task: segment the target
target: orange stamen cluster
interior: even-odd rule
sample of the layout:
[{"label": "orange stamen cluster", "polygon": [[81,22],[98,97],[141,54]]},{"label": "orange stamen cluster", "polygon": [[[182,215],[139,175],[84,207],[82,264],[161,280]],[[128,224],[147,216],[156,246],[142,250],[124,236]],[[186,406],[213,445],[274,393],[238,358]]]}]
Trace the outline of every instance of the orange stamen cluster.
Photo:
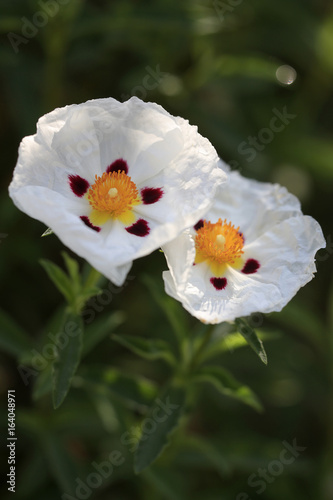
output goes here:
[{"label": "orange stamen cluster", "polygon": [[116,219],[121,218],[130,212],[134,205],[141,203],[141,201],[137,187],[130,177],[122,171],[105,173],[101,176],[95,176],[95,183],[92,185],[87,194],[87,198],[94,211],[96,217],[96,211],[105,217]]},{"label": "orange stamen cluster", "polygon": [[224,274],[226,264],[233,265],[235,268],[240,262],[241,257],[243,253],[243,240],[242,236],[239,232],[239,228],[234,227],[231,222],[227,223],[226,218],[223,222],[220,218],[217,223],[213,223],[205,221],[203,225],[197,232],[195,240],[196,253],[195,262],[197,264],[206,261],[210,266],[213,272],[216,276]]}]

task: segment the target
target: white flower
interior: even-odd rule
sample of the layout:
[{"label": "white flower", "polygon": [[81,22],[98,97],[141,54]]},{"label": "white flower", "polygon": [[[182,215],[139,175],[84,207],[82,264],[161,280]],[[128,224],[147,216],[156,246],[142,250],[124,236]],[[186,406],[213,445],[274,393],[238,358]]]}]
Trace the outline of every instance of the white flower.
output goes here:
[{"label": "white flower", "polygon": [[280,311],[296,293],[299,288],[311,280],[316,269],[314,261],[315,252],[319,249],[325,247],[325,241],[319,224],[311,217],[302,215],[298,199],[281,186],[247,179],[236,172],[230,172],[227,183],[218,189],[214,205],[202,220],[163,247],[169,268],[163,275],[166,291],[170,295],[181,302],[185,309],[203,322],[218,323],[249,315],[255,312],[265,312]]},{"label": "white flower", "polygon": [[215,150],[209,142],[198,133],[196,128],[180,117],[173,117],[160,106],[134,97],[122,104],[112,98],[92,100],[82,104],[59,108],[44,116],[38,122],[36,135],[24,138],[20,146],[19,155],[9,193],[18,208],[49,226],[62,242],[119,286],[123,283],[134,259],[146,255],[177,236],[182,231],[196,222],[211,205],[216,186],[225,180],[226,175],[218,166],[218,158]]}]

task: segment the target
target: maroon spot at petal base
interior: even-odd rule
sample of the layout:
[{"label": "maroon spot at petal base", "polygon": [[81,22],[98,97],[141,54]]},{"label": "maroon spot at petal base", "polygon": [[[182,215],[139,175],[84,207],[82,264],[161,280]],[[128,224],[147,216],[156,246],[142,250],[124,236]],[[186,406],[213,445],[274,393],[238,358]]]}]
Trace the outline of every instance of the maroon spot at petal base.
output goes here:
[{"label": "maroon spot at petal base", "polygon": [[202,220],[200,220],[194,225],[194,229],[197,231],[201,228],[202,228],[204,224],[204,220],[200,219]]},{"label": "maroon spot at petal base", "polygon": [[71,175],[68,177],[70,186],[73,192],[76,196],[81,197],[86,193],[89,188],[90,185],[88,181],[78,175]]},{"label": "maroon spot at petal base", "polygon": [[152,188],[146,187],[141,190],[141,194],[143,203],[146,204],[152,204],[157,202],[161,198],[163,194],[163,190],[160,188]]},{"label": "maroon spot at petal base", "polygon": [[222,290],[226,287],[227,283],[227,279],[225,278],[211,278],[210,281],[212,285],[217,289],[215,290]]},{"label": "maroon spot at petal base", "polygon": [[254,259],[248,259],[245,264],[245,265],[241,271],[242,273],[247,274],[252,274],[256,272],[260,267],[260,265],[258,261]]},{"label": "maroon spot at petal base", "polygon": [[84,223],[85,225],[94,230],[97,232],[98,232],[102,229],[101,228],[96,226],[92,224],[87,216],[80,216],[80,218]]},{"label": "maroon spot at petal base", "polygon": [[128,172],[128,166],[126,161],[122,159],[117,159],[111,164],[107,167],[106,172],[109,173],[116,172],[120,171],[125,173],[126,175]]},{"label": "maroon spot at petal base", "polygon": [[150,229],[147,222],[143,219],[138,219],[133,225],[125,228],[128,233],[141,237],[143,237],[149,234],[150,230]]}]

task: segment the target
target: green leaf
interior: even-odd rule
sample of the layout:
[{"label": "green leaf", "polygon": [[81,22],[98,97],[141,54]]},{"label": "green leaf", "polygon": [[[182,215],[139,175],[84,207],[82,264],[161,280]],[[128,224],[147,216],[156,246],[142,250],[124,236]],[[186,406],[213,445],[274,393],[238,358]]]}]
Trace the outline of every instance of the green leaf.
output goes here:
[{"label": "green leaf", "polygon": [[94,367],[84,368],[80,369],[76,378],[77,384],[98,390],[107,391],[112,395],[122,399],[130,407],[141,410],[149,406],[156,396],[157,392],[156,384],[146,378],[135,375],[125,374],[116,368]]},{"label": "green leaf", "polygon": [[[168,387],[166,391],[157,399],[149,410],[141,426],[142,433],[134,459],[134,468],[136,473],[139,473],[154,462],[160,455],[168,444],[170,436],[179,425],[182,414],[184,409],[186,397],[186,392],[184,386],[177,386],[173,385]],[[145,423],[149,424],[145,433]]]},{"label": "green leaf", "polygon": [[143,275],[141,279],[150,291],[153,298],[159,306],[163,311],[171,325],[178,339],[183,339],[187,331],[186,318],[183,308],[176,301],[169,297],[159,288],[154,280],[148,275]]},{"label": "green leaf", "polygon": [[100,288],[105,285],[106,281],[107,283],[107,278],[94,268],[92,267],[87,263],[83,266],[82,275],[83,285],[82,289],[83,293],[86,290],[96,287]]},{"label": "green leaf", "polygon": [[159,359],[163,359],[171,365],[175,365],[176,361],[172,353],[170,352],[168,344],[164,341],[159,339],[146,339],[138,337],[127,335],[118,335],[112,334],[111,338],[123,346],[127,348],[136,354],[146,359],[153,360]]},{"label": "green leaf", "polygon": [[64,328],[63,326],[61,341],[57,347],[57,352],[58,356],[54,362],[53,381],[53,400],[54,408],[58,408],[64,400],[70,388],[73,377],[78,367],[81,355],[83,340],[83,323],[82,318],[72,313],[68,313],[65,317]]},{"label": "green leaf", "polygon": [[111,334],[116,327],[123,323],[125,318],[123,312],[117,311],[109,315],[105,319],[105,315],[100,318],[94,320],[93,324],[86,327],[83,342],[83,347],[82,356],[86,355],[100,342],[105,338]]},{"label": "green leaf", "polygon": [[214,342],[214,340],[208,347],[204,353],[203,358],[205,360],[217,355],[223,352],[229,351],[233,351],[248,344],[243,336],[237,332],[235,333],[228,334],[221,337]]},{"label": "green leaf", "polygon": [[249,387],[238,382],[227,370],[217,366],[205,366],[198,369],[191,379],[195,382],[208,382],[214,385],[218,391],[225,395],[235,398],[252,407],[258,411],[262,411],[262,406],[256,395],[254,393]]},{"label": "green leaf", "polygon": [[44,370],[39,373],[37,378],[34,384],[32,395],[33,400],[36,401],[42,397],[52,391],[52,369],[53,371],[52,365],[48,365]]},{"label": "green leaf", "polygon": [[0,310],[0,348],[8,354],[18,357],[22,355],[26,351],[30,350],[34,346],[30,338],[26,332],[6,313],[2,310]]},{"label": "green leaf", "polygon": [[97,286],[91,286],[93,287],[82,289],[79,293],[79,297],[78,301],[80,302],[81,308],[82,309],[85,303],[92,297],[98,295],[102,293],[102,290]]},{"label": "green leaf", "polygon": [[[248,345],[247,341],[240,333],[236,332],[234,333],[224,334],[218,337],[210,343],[206,349],[201,357],[202,361],[210,359],[226,352],[233,352],[238,349]],[[282,332],[276,329],[271,331],[267,330],[260,329],[260,332],[258,333],[259,339],[267,341],[276,340],[280,337]]]},{"label": "green leaf", "polygon": [[67,254],[67,252],[61,252],[62,256],[64,260],[71,280],[72,284],[73,291],[77,293],[75,293],[76,296],[79,292],[81,288],[81,280],[79,266],[78,262]]},{"label": "green leaf", "polygon": [[73,293],[72,283],[69,278],[63,270],[58,266],[49,260],[41,259],[40,262],[42,266],[43,266],[49,277],[53,282],[60,292],[62,293],[69,305],[74,305],[76,297]]},{"label": "green leaf", "polygon": [[267,356],[262,342],[257,335],[255,331],[247,322],[247,321],[242,318],[239,318],[235,320],[236,327],[239,332],[245,339],[251,347],[257,354],[263,363],[267,365]]}]

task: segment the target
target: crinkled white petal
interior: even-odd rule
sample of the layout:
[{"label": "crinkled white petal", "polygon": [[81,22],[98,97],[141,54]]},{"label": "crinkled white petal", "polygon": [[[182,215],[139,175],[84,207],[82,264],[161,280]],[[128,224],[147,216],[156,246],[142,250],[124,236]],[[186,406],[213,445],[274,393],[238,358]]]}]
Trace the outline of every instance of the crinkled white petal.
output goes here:
[{"label": "crinkled white petal", "polygon": [[[50,191],[42,187],[36,186],[27,186],[20,189],[20,203],[24,206],[24,210],[28,215],[41,221],[50,226],[54,232],[65,245],[74,250],[80,256],[87,259],[93,267],[106,276],[118,286],[122,285],[126,276],[132,265],[131,257],[132,253],[132,248],[128,245],[123,244],[122,238],[125,232],[115,228],[115,236],[118,242],[117,251],[123,253],[124,258],[127,254],[128,259],[123,259],[125,262],[119,265],[115,265],[111,255],[109,257],[110,248],[108,241],[104,239],[103,235],[92,230],[83,224],[79,216],[75,214],[75,207],[71,206],[71,202],[60,194],[53,191],[50,197]],[[31,201],[35,198],[39,200],[39,206]],[[44,207],[42,211],[40,207]]]},{"label": "crinkled white petal", "polygon": [[220,217],[223,220],[232,221],[236,228],[239,226],[241,231],[246,232],[246,242],[250,242],[262,234],[271,226],[287,218],[295,216],[300,213],[300,202],[295,196],[288,192],[286,188],[277,184],[265,183],[242,177],[238,172],[234,171],[229,173],[227,182],[217,190],[213,207],[206,215],[206,219],[216,223]]},{"label": "crinkled white petal", "polygon": [[[224,290],[216,290],[210,281],[213,276],[209,266],[206,262],[193,266],[195,251],[193,231],[189,230],[163,247],[169,268],[163,275],[166,291],[169,295],[182,302],[185,309],[203,322],[218,323],[249,315],[255,312],[267,313],[281,310],[297,292],[304,285],[311,280],[316,270],[314,259],[317,251],[326,245],[320,226],[312,217],[303,216],[297,200],[277,185],[263,184],[244,179],[239,174],[232,176],[229,186],[233,185],[232,194],[227,188],[219,191],[221,198],[216,202],[206,219],[215,222],[220,218],[225,218],[238,226],[245,236],[244,255],[244,263],[248,259],[256,259],[261,266],[254,274],[246,274],[229,266],[223,276],[228,281]],[[258,213],[256,221],[253,205],[257,207],[266,204],[267,210],[263,213]],[[260,191],[265,199],[258,202],[251,192],[252,188],[257,195]],[[280,204],[279,191],[287,201],[286,206]],[[231,207],[225,203],[233,197],[233,202]],[[216,205],[224,208],[222,213],[216,210]],[[238,186],[232,183],[237,177],[240,181]],[[247,227],[239,221],[248,221]],[[244,189],[247,183],[249,192]],[[239,210],[242,203],[244,210]]]},{"label": "crinkled white petal", "polygon": [[[146,255],[177,236],[186,228],[196,223],[210,208],[217,186],[225,182],[226,174],[218,165],[218,157],[212,145],[198,133],[197,129],[182,118],[174,117],[156,104],[144,103],[135,97],[124,103],[111,99],[100,99],[56,109],[39,120],[36,135],[24,138],[20,146],[18,161],[9,192],[15,204],[23,211],[46,224],[70,248],[89,262],[118,285],[123,284],[133,259]],[[80,176],[92,186],[96,175],[100,176],[111,163],[120,158],[127,162],[129,175],[140,190],[146,187],[160,187],[164,194],[157,203],[135,206],[133,212],[137,219],[141,218],[148,222],[149,234],[143,237],[130,234],[122,223],[111,221],[104,224],[99,233],[84,225],[79,216],[89,216],[92,209],[86,197],[76,196],[71,189],[68,176]]]}]

